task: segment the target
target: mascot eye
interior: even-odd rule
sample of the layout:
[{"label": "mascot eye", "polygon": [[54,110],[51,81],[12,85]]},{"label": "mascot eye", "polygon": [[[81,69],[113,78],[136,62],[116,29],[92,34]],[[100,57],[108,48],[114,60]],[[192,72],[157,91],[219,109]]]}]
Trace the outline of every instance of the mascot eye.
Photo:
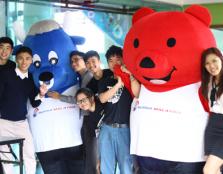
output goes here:
[{"label": "mascot eye", "polygon": [[139,39],[135,38],[137,39],[134,39],[133,46],[134,44],[134,48],[138,48],[139,46]]},{"label": "mascot eye", "polygon": [[41,64],[41,60],[39,55],[38,54],[34,54],[33,57],[33,63],[36,68],[40,68]]},{"label": "mascot eye", "polygon": [[57,52],[51,51],[50,51],[48,56],[50,64],[55,65],[58,63],[58,57],[56,53]]},{"label": "mascot eye", "polygon": [[167,46],[170,47],[174,47],[176,44],[176,39],[174,38],[169,38],[167,41]]}]

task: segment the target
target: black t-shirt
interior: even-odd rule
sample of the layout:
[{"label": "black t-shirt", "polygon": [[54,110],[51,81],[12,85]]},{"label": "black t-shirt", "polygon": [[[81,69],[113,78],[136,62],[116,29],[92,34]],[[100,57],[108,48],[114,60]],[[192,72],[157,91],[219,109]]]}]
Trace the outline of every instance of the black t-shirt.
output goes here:
[{"label": "black t-shirt", "polygon": [[[104,119],[102,120],[106,123],[114,123],[125,124],[129,124],[130,109],[131,109],[132,98],[131,95],[127,89],[128,88],[122,87],[117,92],[108,102],[104,103],[105,115]],[[117,82],[117,79],[114,78],[114,75],[113,75],[100,81],[98,86],[99,88],[98,92],[99,94],[104,92],[108,90],[114,86]]]},{"label": "black t-shirt", "polygon": [[14,62],[10,60],[9,59],[5,65],[0,65],[0,71],[7,69],[15,69],[16,67],[16,66],[15,62]]},{"label": "black t-shirt", "polygon": [[85,126],[87,127],[89,135],[92,137],[93,137],[97,136],[95,134],[95,129],[96,129],[99,122],[104,114],[104,108],[102,104],[96,96],[95,101],[95,111],[93,112],[89,112],[89,115],[84,117],[86,125]]},{"label": "black t-shirt", "polygon": [[93,77],[87,85],[86,87],[90,89],[95,93],[93,94],[97,94],[98,92],[98,85],[99,81],[113,75],[113,72],[112,71],[108,69],[104,69],[103,71],[103,75],[101,79],[98,80]]}]

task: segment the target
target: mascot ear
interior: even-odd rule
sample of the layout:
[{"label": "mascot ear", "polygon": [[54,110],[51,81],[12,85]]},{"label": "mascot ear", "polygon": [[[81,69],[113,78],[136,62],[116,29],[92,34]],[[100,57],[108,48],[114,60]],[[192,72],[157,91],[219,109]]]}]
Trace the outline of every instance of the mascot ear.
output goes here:
[{"label": "mascot ear", "polygon": [[143,17],[153,13],[156,12],[152,9],[147,7],[143,7],[141,8],[135,12],[132,18],[132,24],[133,24],[137,21]]},{"label": "mascot ear", "polygon": [[209,27],[211,23],[211,17],[210,13],[207,8],[197,5],[193,5],[189,7],[185,10],[185,13],[187,13],[195,17],[205,24],[205,25]]},{"label": "mascot ear", "polygon": [[81,45],[85,43],[85,38],[80,36],[70,36],[71,39],[75,46],[76,45]]},{"label": "mascot ear", "polygon": [[16,53],[20,47],[24,46],[21,44],[22,45],[17,45],[13,47],[13,50],[12,55],[16,55]]}]

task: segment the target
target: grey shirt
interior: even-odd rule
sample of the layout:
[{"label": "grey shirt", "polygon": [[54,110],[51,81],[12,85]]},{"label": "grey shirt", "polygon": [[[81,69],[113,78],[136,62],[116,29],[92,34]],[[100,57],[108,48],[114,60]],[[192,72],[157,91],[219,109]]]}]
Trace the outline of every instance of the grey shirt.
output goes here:
[{"label": "grey shirt", "polygon": [[[84,74],[82,75],[81,76],[81,82],[80,87],[86,87],[86,86],[92,78],[93,76],[91,72],[87,70],[86,70]],[[62,101],[68,103],[73,103],[71,104],[75,103],[75,100],[73,96],[71,96],[61,95],[60,97],[60,101]]]}]

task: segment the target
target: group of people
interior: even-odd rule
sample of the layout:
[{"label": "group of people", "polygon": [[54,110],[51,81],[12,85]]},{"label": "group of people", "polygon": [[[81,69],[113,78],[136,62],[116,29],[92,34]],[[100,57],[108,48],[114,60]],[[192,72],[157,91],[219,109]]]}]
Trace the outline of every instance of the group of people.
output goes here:
[{"label": "group of people", "polygon": [[[84,118],[81,132],[84,146],[84,156],[85,166],[84,174],[114,174],[118,167],[121,174],[132,174],[138,172],[134,157],[130,153],[130,133],[129,122],[132,99],[139,96],[140,89],[140,84],[126,68],[123,63],[122,58],[122,48],[114,45],[109,48],[106,53],[106,57],[109,69],[102,69],[99,54],[92,50],[85,53],[75,50],[70,53],[70,64],[72,68],[80,76],[80,87],[74,97],[63,95],[55,91],[49,91],[44,83],[39,89],[36,88],[32,76],[28,71],[29,67],[32,63],[32,51],[30,48],[23,46],[16,51],[15,58],[16,64],[12,61],[9,58],[13,50],[13,41],[7,37],[1,37],[0,42],[0,136],[4,136],[21,137],[25,138],[23,151],[24,153],[24,161],[26,174],[35,174],[36,160],[32,137],[26,117],[27,113],[27,101],[30,100],[32,107],[38,107],[46,95],[54,99],[70,103],[75,103],[81,110],[81,114]],[[222,54],[218,48],[209,48],[203,51],[201,58],[201,88],[202,94],[209,104],[210,115],[207,127],[205,133],[205,142],[204,147],[207,160],[203,170],[204,174],[220,174],[223,161],[223,78],[223,58]],[[118,64],[122,72],[129,78],[130,86],[130,91],[127,87],[121,76],[116,75],[115,70]],[[12,173],[12,165],[7,164],[3,166],[5,174]],[[42,165],[44,173],[48,174],[46,168],[48,166]],[[7,150],[7,146],[0,146],[1,150]],[[6,155],[1,155],[1,159],[9,157]],[[41,164],[43,156],[39,156]]]},{"label": "group of people", "polygon": [[[85,152],[85,174],[103,173],[110,174],[114,174],[117,166],[121,173],[126,173],[128,174],[133,173],[133,159],[130,153],[130,137],[129,120],[132,97],[129,91],[125,87],[120,77],[116,77],[114,73],[114,67],[117,65],[123,66],[123,72],[130,74],[123,65],[122,60],[122,48],[113,45],[107,50],[106,55],[109,69],[101,69],[100,55],[95,51],[91,50],[84,54],[84,53],[77,51],[71,52],[70,57],[71,66],[75,72],[79,73],[81,80],[80,89],[76,92],[75,97],[62,95],[54,91],[50,91],[47,95],[52,98],[67,102],[75,102],[82,111],[82,115],[84,116],[84,120],[82,128],[82,134]],[[131,78],[132,83],[137,85],[139,90],[140,83],[136,79]]]}]

